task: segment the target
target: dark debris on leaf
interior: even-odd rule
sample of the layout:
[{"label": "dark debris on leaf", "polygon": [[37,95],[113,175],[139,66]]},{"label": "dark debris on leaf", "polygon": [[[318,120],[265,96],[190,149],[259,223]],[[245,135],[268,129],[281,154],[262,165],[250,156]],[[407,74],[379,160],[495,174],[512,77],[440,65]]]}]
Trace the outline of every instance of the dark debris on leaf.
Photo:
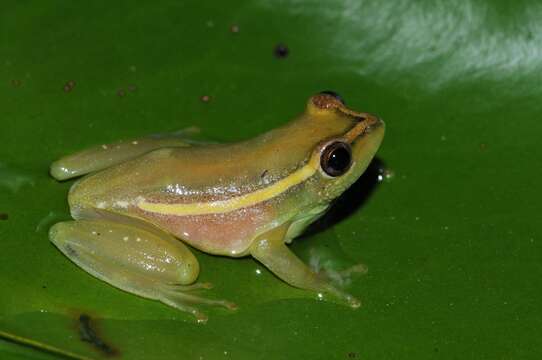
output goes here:
[{"label": "dark debris on leaf", "polygon": [[289,55],[289,48],[284,44],[280,43],[276,45],[274,49],[274,56],[280,59],[285,58]]},{"label": "dark debris on leaf", "polygon": [[67,93],[72,91],[74,88],[76,84],[77,83],[73,80],[69,80],[63,87],[63,91]]},{"label": "dark debris on leaf", "polygon": [[86,314],[81,314],[79,317],[79,332],[81,340],[89,343],[98,350],[107,356],[113,356],[118,355],[118,351],[109,345],[100,337],[95,329],[92,324],[90,316]]}]

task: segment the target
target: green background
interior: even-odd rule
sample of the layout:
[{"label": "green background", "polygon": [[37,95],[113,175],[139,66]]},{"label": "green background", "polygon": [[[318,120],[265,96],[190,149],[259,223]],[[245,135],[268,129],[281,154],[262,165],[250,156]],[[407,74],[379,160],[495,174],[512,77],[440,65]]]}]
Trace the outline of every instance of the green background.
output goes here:
[{"label": "green background", "polygon": [[[535,1],[446,1],[201,1],[94,1],[87,5],[73,1],[3,1],[0,17],[0,213],[9,217],[0,221],[0,329],[96,359],[103,355],[79,338],[77,319],[80,313],[90,314],[101,337],[127,359],[539,359],[542,354],[540,337],[541,321],[542,238],[540,234],[540,166],[542,38],[542,5]],[[202,266],[201,279],[216,284],[212,294],[238,302],[238,312],[210,308],[208,325],[196,325],[189,316],[157,303],[123,293],[89,276],[60,254],[47,240],[47,227],[69,216],[65,196],[72,182],[58,183],[47,176],[48,165],[58,157],[90,145],[197,125],[208,139],[231,141],[247,138],[280,125],[303,110],[307,97],[327,88],[339,92],[351,108],[378,114],[387,122],[387,133],[375,164],[319,229],[293,243],[292,249],[307,261],[316,253],[333,268],[363,262],[369,266],[369,275],[353,278],[347,289],[364,301],[359,310],[316,301],[310,295],[285,285],[252,259],[219,258],[196,252]],[[8,342],[0,342],[1,359],[52,357]],[[279,42],[291,49],[287,58],[277,58],[272,51]],[[376,181],[379,169],[391,174],[384,182]],[[63,89],[69,81],[76,82],[70,92]],[[212,96],[208,103],[199,98],[204,95]]]}]

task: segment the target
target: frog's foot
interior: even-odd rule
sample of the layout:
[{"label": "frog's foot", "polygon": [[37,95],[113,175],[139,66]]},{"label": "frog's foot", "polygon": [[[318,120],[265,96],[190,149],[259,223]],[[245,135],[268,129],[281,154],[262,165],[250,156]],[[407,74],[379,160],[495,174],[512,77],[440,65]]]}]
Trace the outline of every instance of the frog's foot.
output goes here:
[{"label": "frog's foot", "polygon": [[199,264],[193,254],[184,244],[167,233],[148,224],[140,224],[137,219],[123,220],[117,215],[114,221],[105,214],[101,214],[102,218],[62,222],[54,225],[49,232],[50,240],[71,260],[90,274],[120,289],[139,296],[160,301],[168,305],[193,314],[199,322],[205,322],[206,316],[195,308],[193,304],[203,304],[235,308],[232,303],[221,300],[210,300],[188,293],[197,290],[210,288],[210,283],[195,283],[199,270]]},{"label": "frog's foot", "polygon": [[343,287],[349,284],[354,276],[367,274],[368,270],[367,266],[364,264],[357,264],[341,270],[337,270],[330,266],[326,266],[324,265],[315,267],[311,262],[311,267],[319,276],[329,280],[330,281],[340,287]]},{"label": "frog's foot", "polygon": [[[327,274],[323,272],[318,273],[314,271],[302,262],[285,244],[283,238],[286,232],[288,223],[284,225],[271,230],[259,236],[252,244],[250,250],[251,255],[262,263],[277,276],[291,285],[300,288],[316,292],[318,299],[336,302],[355,308],[359,307],[361,303],[358,299],[334,286],[330,281]],[[355,267],[349,271],[360,271],[361,267]]]},{"label": "frog's foot", "polygon": [[179,310],[190,313],[195,317],[198,323],[205,323],[208,319],[207,315],[194,306],[192,305],[202,304],[212,306],[219,306],[224,307],[230,310],[237,310],[237,305],[229,301],[210,299],[186,293],[195,290],[212,288],[211,283],[195,283],[197,284],[188,285],[168,284],[160,286],[160,301]]}]

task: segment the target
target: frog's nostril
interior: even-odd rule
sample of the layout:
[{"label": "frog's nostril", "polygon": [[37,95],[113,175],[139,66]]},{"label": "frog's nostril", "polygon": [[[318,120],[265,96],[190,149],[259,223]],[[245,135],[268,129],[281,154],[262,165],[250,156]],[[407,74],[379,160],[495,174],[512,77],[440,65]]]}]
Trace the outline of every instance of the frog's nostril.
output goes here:
[{"label": "frog's nostril", "polygon": [[339,101],[344,105],[345,105],[345,103],[343,99],[339,94],[334,91],[328,90],[324,90],[326,91],[322,91],[318,94],[324,94],[329,95],[333,97]]}]

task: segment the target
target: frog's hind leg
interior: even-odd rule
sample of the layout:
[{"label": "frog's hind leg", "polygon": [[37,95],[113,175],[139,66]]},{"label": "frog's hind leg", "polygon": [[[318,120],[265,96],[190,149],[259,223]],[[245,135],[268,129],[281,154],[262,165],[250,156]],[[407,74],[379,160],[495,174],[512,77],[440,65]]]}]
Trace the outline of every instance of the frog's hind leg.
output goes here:
[{"label": "frog's hind leg", "polygon": [[131,219],[126,222],[118,222],[118,215],[110,219],[100,218],[85,219],[55,224],[50,230],[50,240],[71,260],[90,274],[120,289],[143,297],[160,301],[165,304],[194,315],[199,322],[206,321],[206,316],[196,308],[197,304],[220,306],[232,309],[236,306],[228,301],[206,299],[191,292],[211,288],[209,283],[195,283],[199,272],[199,264],[190,250],[180,241],[169,234],[144,223],[137,225],[138,219]]},{"label": "frog's hind leg", "polygon": [[168,147],[187,147],[199,143],[191,139],[195,134],[199,133],[199,128],[195,127],[191,127],[172,133],[152,135],[140,138],[119,141],[114,143],[98,145],[62,158],[54,162],[50,168],[50,173],[56,180],[64,180],[80,176],[92,172],[98,171],[136,157],[148,152],[161,148]]}]

